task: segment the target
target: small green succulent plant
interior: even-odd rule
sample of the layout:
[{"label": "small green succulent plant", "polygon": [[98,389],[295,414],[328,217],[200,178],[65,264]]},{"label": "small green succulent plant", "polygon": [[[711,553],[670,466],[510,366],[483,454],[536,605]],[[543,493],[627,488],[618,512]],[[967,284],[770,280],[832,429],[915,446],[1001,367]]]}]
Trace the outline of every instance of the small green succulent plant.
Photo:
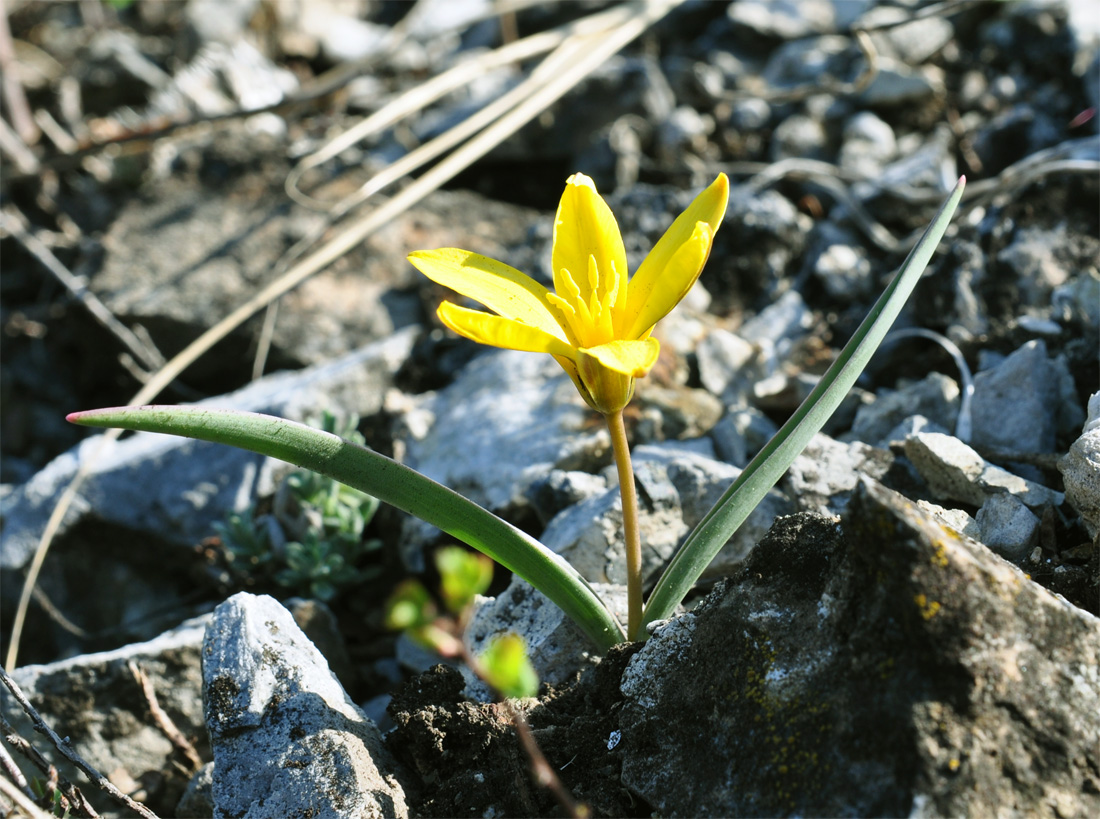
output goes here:
[{"label": "small green succulent plant", "polygon": [[[272,512],[258,515],[254,507],[229,515],[224,523],[216,526],[230,570],[238,579],[254,582],[269,581],[294,593],[326,602],[377,574],[377,566],[363,566],[366,555],[380,548],[380,540],[365,537],[365,531],[378,509],[379,501],[371,495],[312,471],[298,470],[284,477],[276,493]],[[365,441],[357,430],[358,418],[353,415],[341,425],[332,413],[327,411],[318,419],[311,421],[310,426],[362,445]]]}]

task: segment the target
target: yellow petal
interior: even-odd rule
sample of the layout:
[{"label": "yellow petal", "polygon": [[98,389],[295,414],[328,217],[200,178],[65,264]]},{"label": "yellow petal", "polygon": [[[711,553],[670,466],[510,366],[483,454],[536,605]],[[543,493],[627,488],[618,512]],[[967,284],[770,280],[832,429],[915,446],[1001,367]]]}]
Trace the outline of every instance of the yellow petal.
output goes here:
[{"label": "yellow petal", "polygon": [[408,259],[416,268],[433,281],[477,301],[505,318],[516,320],[556,336],[563,336],[558,322],[546,301],[547,289],[525,274],[501,262],[464,250],[453,248],[444,248],[435,250],[419,251],[409,254]]},{"label": "yellow petal", "polygon": [[614,270],[621,276],[626,276],[627,266],[625,250],[619,228],[614,216],[604,200],[600,197],[592,180],[583,174],[577,173],[569,177],[556,214],[552,245],[552,268],[554,272],[556,290],[563,295],[565,291],[557,283],[562,268],[568,271],[579,287],[582,299],[587,302],[592,292],[588,277],[590,256],[594,256],[600,279],[600,298],[614,286]]},{"label": "yellow petal", "polygon": [[581,350],[581,357],[588,356],[597,360],[602,366],[615,372],[634,377],[644,377],[656,363],[659,353],[659,342],[655,339],[649,338],[641,341],[619,340]]},{"label": "yellow petal", "polygon": [[[673,223],[654,247],[630,280],[626,309],[629,323],[636,328],[640,322],[628,318],[638,314],[659,285],[662,291],[675,291],[681,288],[662,282],[666,277],[666,270],[684,244],[693,240],[696,233],[696,225],[701,222],[709,226],[712,237],[722,222],[728,201],[729,183],[725,174],[719,174],[716,180],[695,198],[689,206]],[[674,302],[657,317],[658,319],[673,308]],[[681,297],[689,290],[689,286],[682,289]],[[700,271],[694,271],[692,284]],[[652,326],[655,320],[647,325],[643,330]]]},{"label": "yellow petal", "polygon": [[[624,335],[628,338],[642,338],[662,318],[680,302],[697,280],[708,257],[712,242],[712,230],[706,222],[697,222],[690,238],[679,246],[675,254],[666,262],[661,276],[650,281],[650,287],[643,300],[639,301],[636,311],[627,314],[631,322]],[[630,293],[632,305],[634,300],[635,291],[632,286]]]},{"label": "yellow petal", "polygon": [[553,355],[571,359],[576,358],[576,351],[569,344],[552,334],[518,321],[463,307],[445,301],[438,307],[437,314],[446,326],[455,332],[482,344],[523,351],[549,353]]}]

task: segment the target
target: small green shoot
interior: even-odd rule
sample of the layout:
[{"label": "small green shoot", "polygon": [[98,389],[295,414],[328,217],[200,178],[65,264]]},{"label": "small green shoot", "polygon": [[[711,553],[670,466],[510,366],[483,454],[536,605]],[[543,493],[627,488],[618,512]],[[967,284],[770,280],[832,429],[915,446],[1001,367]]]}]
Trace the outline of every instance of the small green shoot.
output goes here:
[{"label": "small green shoot", "polygon": [[523,638],[512,632],[495,636],[479,658],[482,673],[487,683],[506,697],[513,698],[522,698],[533,697],[537,695],[539,683],[538,675],[530,661]]}]

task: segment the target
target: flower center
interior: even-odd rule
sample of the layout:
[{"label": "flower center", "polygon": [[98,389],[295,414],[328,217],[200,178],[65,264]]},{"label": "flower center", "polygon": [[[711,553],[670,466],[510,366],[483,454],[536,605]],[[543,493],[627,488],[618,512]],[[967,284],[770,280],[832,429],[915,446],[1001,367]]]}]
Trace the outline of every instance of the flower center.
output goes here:
[{"label": "flower center", "polygon": [[608,270],[602,275],[594,256],[589,254],[587,276],[579,285],[569,270],[562,268],[555,276],[555,293],[549,293],[546,298],[560,313],[559,321],[573,345],[582,348],[591,348],[616,339],[618,311],[615,309],[621,285],[621,276],[613,261],[608,262]]}]

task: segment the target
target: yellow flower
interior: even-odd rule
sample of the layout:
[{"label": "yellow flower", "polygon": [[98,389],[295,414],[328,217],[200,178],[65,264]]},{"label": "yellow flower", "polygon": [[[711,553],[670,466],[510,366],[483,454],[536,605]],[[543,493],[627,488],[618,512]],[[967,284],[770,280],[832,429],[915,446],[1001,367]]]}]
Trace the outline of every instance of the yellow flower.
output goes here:
[{"label": "yellow flower", "polygon": [[552,246],[554,292],[509,265],[468,251],[452,248],[413,252],[408,258],[428,278],[484,305],[497,315],[473,310],[445,301],[438,308],[439,319],[450,329],[477,342],[504,348],[550,353],[568,373],[589,406],[607,415],[622,410],[634,394],[634,379],[646,375],[658,359],[659,343],[649,336],[655,324],[675,307],[699,277],[726,209],[729,182],[723,173],[676,219],[628,282],[625,249],[616,219],[588,176],[578,173],[569,178],[556,215]]}]

